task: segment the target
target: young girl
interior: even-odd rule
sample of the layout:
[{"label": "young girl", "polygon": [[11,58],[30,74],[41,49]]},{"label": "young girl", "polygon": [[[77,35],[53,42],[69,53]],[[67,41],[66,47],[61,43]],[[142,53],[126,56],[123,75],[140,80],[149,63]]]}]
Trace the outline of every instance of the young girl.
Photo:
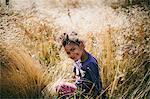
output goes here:
[{"label": "young girl", "polygon": [[[60,93],[66,94],[69,93],[73,93],[78,90],[79,90],[81,94],[80,96],[84,97],[82,98],[89,96],[87,97],[91,97],[95,98],[99,95],[102,90],[102,85],[99,73],[99,66],[97,60],[89,53],[85,50],[85,46],[84,46],[83,42],[78,39],[70,39],[68,35],[69,34],[64,34],[63,41],[62,39],[62,44],[66,52],[69,57],[70,58],[75,61],[73,70],[75,77],[76,81],[75,82],[75,88],[73,85],[61,84],[58,86],[57,87],[57,91]],[[70,90],[70,91],[68,90],[69,88]]]}]

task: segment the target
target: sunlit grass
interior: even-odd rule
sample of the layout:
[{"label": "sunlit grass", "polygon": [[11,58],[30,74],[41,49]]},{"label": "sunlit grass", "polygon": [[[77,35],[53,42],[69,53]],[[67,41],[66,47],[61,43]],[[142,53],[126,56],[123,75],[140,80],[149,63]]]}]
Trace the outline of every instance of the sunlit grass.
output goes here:
[{"label": "sunlit grass", "polygon": [[[81,36],[81,38],[85,40],[86,49],[96,57],[99,63],[101,69],[100,72],[103,84],[104,90],[102,93],[106,91],[107,96],[110,98],[122,98],[120,99],[129,98],[135,98],[140,99],[149,97],[150,87],[150,69],[149,67],[150,63],[150,59],[149,44],[150,36],[149,32],[150,26],[149,20],[148,11],[144,11],[136,6],[132,8],[123,9],[119,9],[118,13],[112,12],[115,10],[104,8],[106,14],[101,13],[102,19],[98,20],[103,22],[96,22],[97,20],[92,19],[92,26],[98,28],[95,32],[94,28],[89,29],[86,21],[83,21],[82,16],[78,16],[79,20],[75,20],[75,18],[71,16],[69,17],[74,21],[81,21],[79,25],[85,25],[79,28],[79,33]],[[22,31],[19,34],[23,35],[26,39],[22,43],[22,47],[15,47],[18,45],[11,45],[0,42],[1,46],[0,47],[2,57],[0,58],[1,64],[1,97],[4,98],[45,98],[45,99],[54,97],[58,95],[55,88],[58,83],[65,80],[71,82],[72,69],[71,65],[72,61],[68,59],[63,49],[58,44],[57,38],[59,38],[60,32],[64,32],[62,27],[55,24],[55,19],[49,16],[44,19],[37,17],[34,12],[27,15],[25,14],[20,16],[14,20],[18,20],[20,22],[16,22],[16,27]],[[73,2],[68,2],[62,7],[70,7],[72,10],[77,8],[84,12],[84,8],[80,9],[82,5],[80,2],[75,1]],[[85,19],[90,20],[92,17],[91,13],[88,13],[89,17],[85,17]],[[7,16],[5,21],[13,19],[13,17],[7,18]],[[86,36],[82,37],[82,33],[86,33]],[[105,25],[101,25],[101,24],[106,22],[109,23]],[[90,30],[89,32],[83,30],[85,29]],[[104,21],[102,17],[106,17],[106,19]],[[125,21],[126,25],[121,21]],[[83,4],[87,4],[84,1]],[[110,21],[106,21],[107,18]],[[81,94],[78,91],[77,94]],[[65,18],[67,15],[63,17]],[[99,23],[100,25],[96,25]]]},{"label": "sunlit grass", "polygon": [[3,64],[1,64],[1,86],[2,90],[1,94],[3,98],[8,98],[6,97],[13,98],[26,98],[24,97],[28,98],[29,97],[31,98],[38,97],[36,98],[41,97],[41,90],[50,82],[45,80],[49,78],[45,78],[48,77],[44,75],[44,71],[38,62],[33,61],[33,60],[29,54],[22,49],[14,47],[7,48],[4,50],[2,46],[1,48],[4,56],[0,58],[3,59]]}]

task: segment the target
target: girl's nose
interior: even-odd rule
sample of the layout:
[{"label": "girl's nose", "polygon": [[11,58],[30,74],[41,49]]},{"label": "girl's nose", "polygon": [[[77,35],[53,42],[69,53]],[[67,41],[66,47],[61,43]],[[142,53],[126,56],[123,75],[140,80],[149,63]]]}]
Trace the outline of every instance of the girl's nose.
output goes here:
[{"label": "girl's nose", "polygon": [[76,58],[75,57],[73,53],[72,53],[68,56],[72,59]]}]

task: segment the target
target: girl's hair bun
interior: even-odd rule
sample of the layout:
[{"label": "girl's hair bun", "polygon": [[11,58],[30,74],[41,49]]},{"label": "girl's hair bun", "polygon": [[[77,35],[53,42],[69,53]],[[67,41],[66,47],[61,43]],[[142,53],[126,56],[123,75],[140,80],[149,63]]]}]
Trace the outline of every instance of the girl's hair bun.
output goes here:
[{"label": "girl's hair bun", "polygon": [[76,32],[72,31],[71,33],[63,33],[60,38],[61,40],[62,45],[65,46],[68,44],[73,43],[77,45],[81,44],[80,43],[80,41],[77,37],[78,34]]}]

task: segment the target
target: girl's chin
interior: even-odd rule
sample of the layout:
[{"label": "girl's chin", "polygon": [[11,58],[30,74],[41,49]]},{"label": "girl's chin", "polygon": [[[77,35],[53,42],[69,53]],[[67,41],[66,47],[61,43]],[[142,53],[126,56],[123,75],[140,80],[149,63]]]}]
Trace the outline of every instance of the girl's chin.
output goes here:
[{"label": "girl's chin", "polygon": [[74,59],[75,62],[81,59]]},{"label": "girl's chin", "polygon": [[79,60],[78,59],[74,59],[75,62]]}]

